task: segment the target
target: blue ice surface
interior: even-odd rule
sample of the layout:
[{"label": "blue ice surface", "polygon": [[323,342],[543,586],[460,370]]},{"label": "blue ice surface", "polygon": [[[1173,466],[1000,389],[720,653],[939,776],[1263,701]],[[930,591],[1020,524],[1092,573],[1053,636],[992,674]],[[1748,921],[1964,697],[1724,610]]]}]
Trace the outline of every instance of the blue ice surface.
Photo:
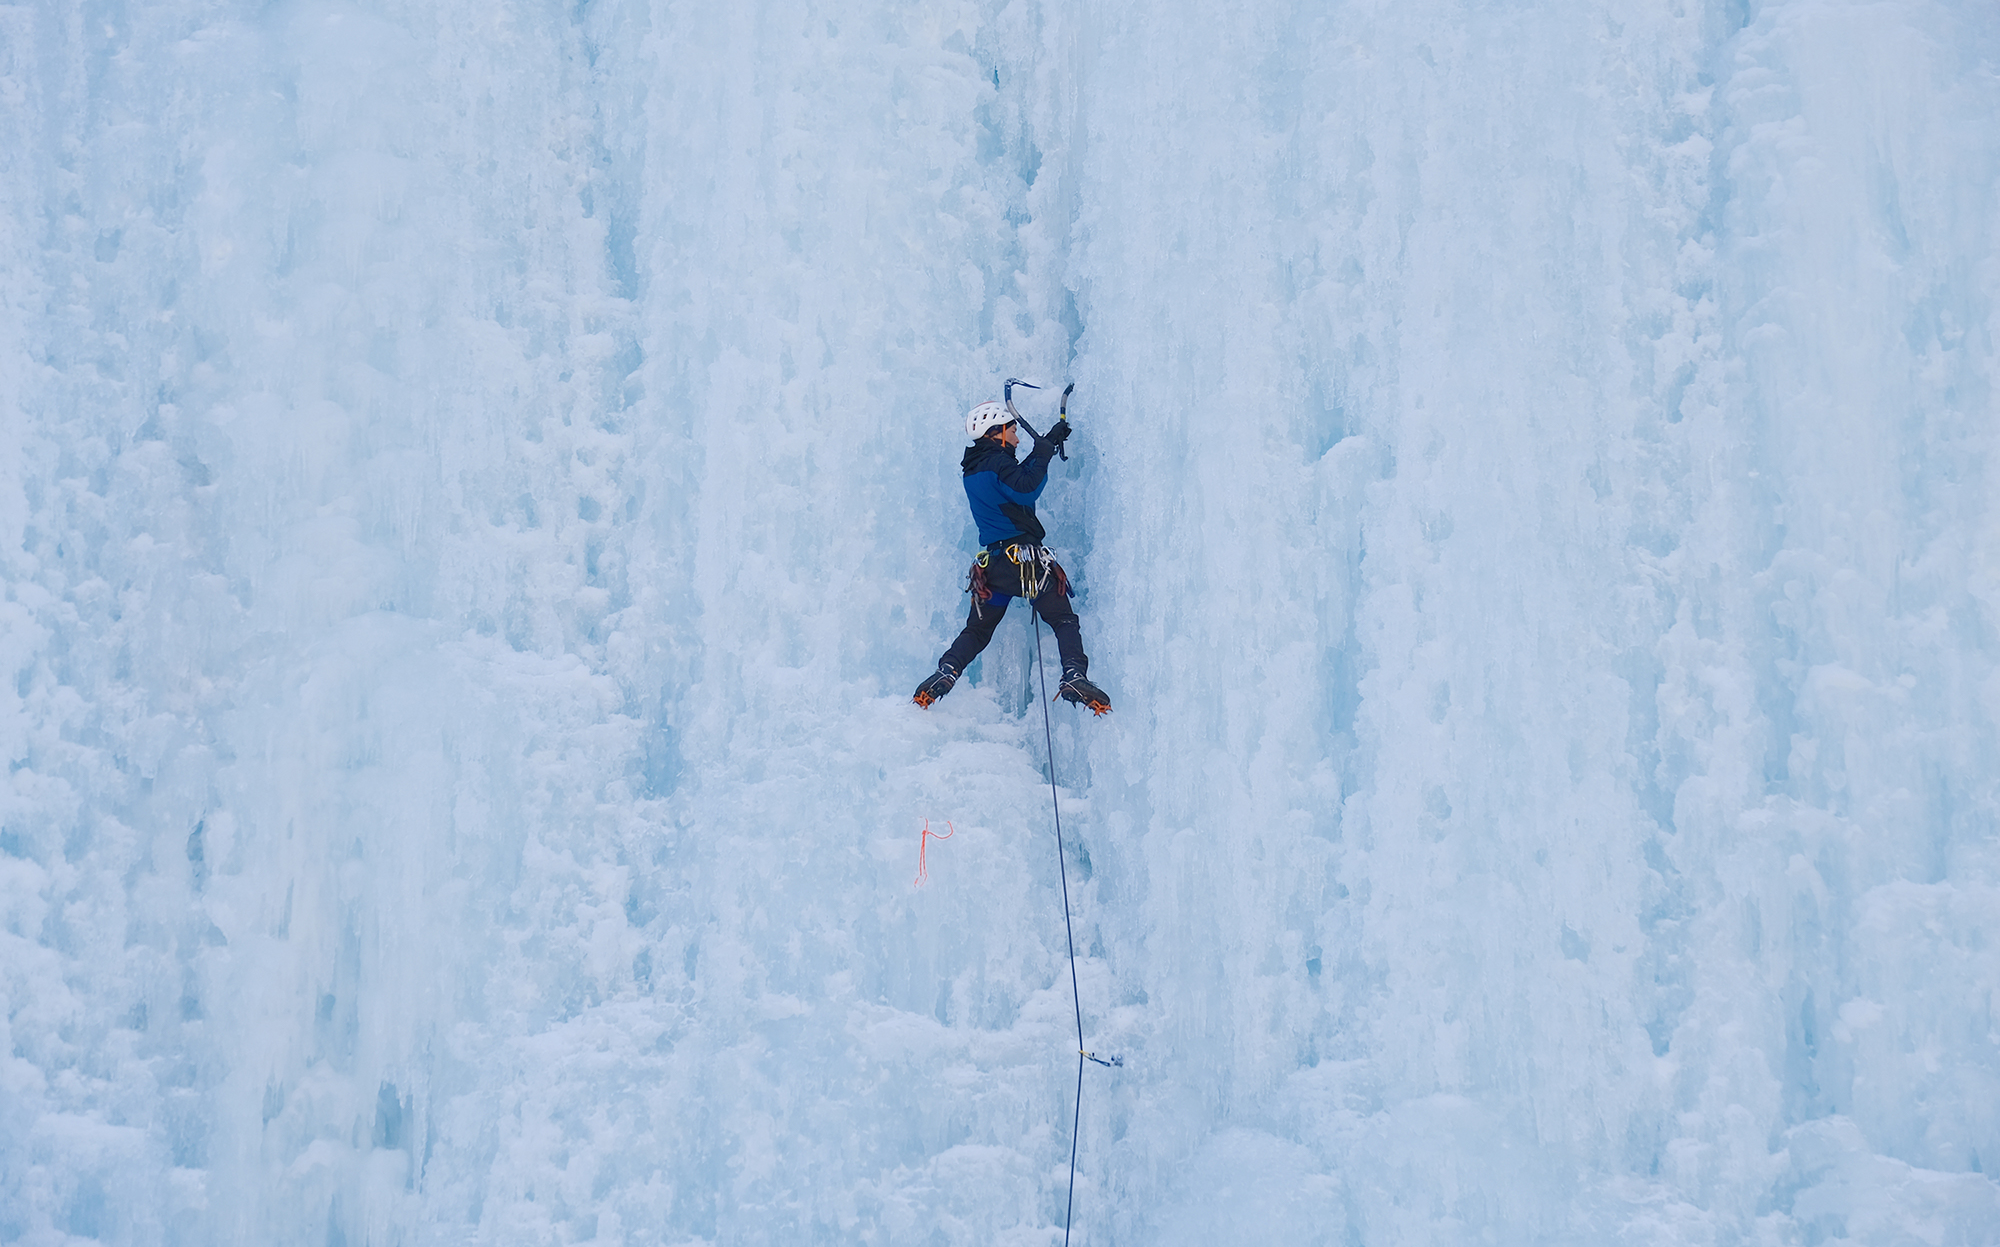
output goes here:
[{"label": "blue ice surface", "polygon": [[[0,8],[0,584],[0,1243],[1051,1244],[1063,1240],[1076,1043],[1046,766],[1061,786],[1085,1041],[1126,1064],[1085,1072],[1073,1244],[1982,1244],[2000,1241],[1999,527],[1995,431],[2000,28],[1982,3],[1076,5],[150,4]],[[962,413],[1010,376],[1076,384],[1073,440],[1039,507],[1072,576],[1108,719],[1057,704],[1046,754],[1028,623],[1011,620],[972,676],[928,713],[906,699],[959,625],[971,530],[956,476]]]}]

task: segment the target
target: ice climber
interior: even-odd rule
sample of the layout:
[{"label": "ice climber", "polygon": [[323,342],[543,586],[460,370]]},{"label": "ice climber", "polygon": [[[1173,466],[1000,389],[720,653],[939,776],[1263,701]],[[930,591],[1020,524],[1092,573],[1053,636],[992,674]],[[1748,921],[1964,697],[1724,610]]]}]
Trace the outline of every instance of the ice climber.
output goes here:
[{"label": "ice climber", "polygon": [[[1043,543],[1046,533],[1033,508],[1046,485],[1049,463],[1072,431],[1065,414],[1041,436],[1020,420],[1011,403],[1011,381],[1007,403],[984,401],[967,413],[966,428],[973,442],[961,459],[962,480],[983,547],[969,571],[970,608],[964,629],[941,656],[937,670],[917,687],[912,700],[926,708],[948,692],[969,663],[984,650],[1014,597],[1026,597],[1055,635],[1063,671],[1058,696],[1102,715],[1111,709],[1107,694],[1087,679],[1088,659],[1082,646],[1079,620],[1071,605],[1066,573]],[[1023,427],[1036,442],[1025,461],[1016,461],[1014,450]]]}]

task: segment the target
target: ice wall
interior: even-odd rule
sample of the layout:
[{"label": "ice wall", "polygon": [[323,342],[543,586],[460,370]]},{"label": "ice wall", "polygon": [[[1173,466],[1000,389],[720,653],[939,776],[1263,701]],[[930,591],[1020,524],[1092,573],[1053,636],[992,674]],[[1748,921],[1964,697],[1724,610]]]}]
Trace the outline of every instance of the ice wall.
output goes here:
[{"label": "ice wall", "polygon": [[[1061,1241],[1074,1041],[1030,632],[1013,617],[972,678],[928,714],[904,700],[956,627],[971,535],[956,482],[957,414],[1009,374],[1079,381],[1075,445],[1044,500],[1113,717],[1055,716],[1087,1032],[1126,1067],[1089,1071],[1075,1243],[2000,1242],[1996,805],[2000,540],[1993,474],[2000,25],[1981,3],[721,6],[602,4],[32,5],[0,9],[0,334],[0,748],[0,1241],[155,1243],[1040,1243]],[[912,887],[922,823],[955,827]]]}]

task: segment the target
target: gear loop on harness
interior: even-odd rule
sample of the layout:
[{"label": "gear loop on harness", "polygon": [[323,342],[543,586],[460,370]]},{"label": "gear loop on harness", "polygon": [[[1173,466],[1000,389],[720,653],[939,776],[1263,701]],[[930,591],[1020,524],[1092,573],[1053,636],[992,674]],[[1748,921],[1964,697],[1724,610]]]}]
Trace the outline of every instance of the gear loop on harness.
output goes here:
[{"label": "gear loop on harness", "polygon": [[1070,592],[1070,582],[1054,551],[1046,546],[1023,540],[1008,540],[982,549],[975,557],[967,572],[965,590],[973,595],[975,616],[983,618],[983,607],[997,594],[989,578],[993,554],[997,551],[1004,554],[1015,570],[1016,590],[1004,596],[1021,596],[1033,603],[1052,585],[1066,597]]},{"label": "gear loop on harness", "polygon": [[1006,545],[1004,552],[1017,569],[1022,596],[1032,601],[1039,598],[1047,587],[1053,582],[1066,596],[1068,592],[1067,576],[1050,547],[1029,542],[1014,541]]},{"label": "gear loop on harness", "polygon": [[968,569],[965,590],[973,595],[973,605],[975,616],[983,618],[983,607],[995,596],[988,582],[987,571],[989,564],[988,551],[982,550]]}]

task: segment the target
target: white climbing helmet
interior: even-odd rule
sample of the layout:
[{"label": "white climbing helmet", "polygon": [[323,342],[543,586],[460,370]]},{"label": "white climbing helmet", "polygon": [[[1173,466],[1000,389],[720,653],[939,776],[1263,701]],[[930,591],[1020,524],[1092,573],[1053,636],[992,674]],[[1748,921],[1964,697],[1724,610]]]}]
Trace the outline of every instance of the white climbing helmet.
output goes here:
[{"label": "white climbing helmet", "polygon": [[1012,421],[1013,417],[1002,403],[995,401],[986,401],[975,406],[966,417],[966,428],[970,437],[976,441],[994,428]]}]

